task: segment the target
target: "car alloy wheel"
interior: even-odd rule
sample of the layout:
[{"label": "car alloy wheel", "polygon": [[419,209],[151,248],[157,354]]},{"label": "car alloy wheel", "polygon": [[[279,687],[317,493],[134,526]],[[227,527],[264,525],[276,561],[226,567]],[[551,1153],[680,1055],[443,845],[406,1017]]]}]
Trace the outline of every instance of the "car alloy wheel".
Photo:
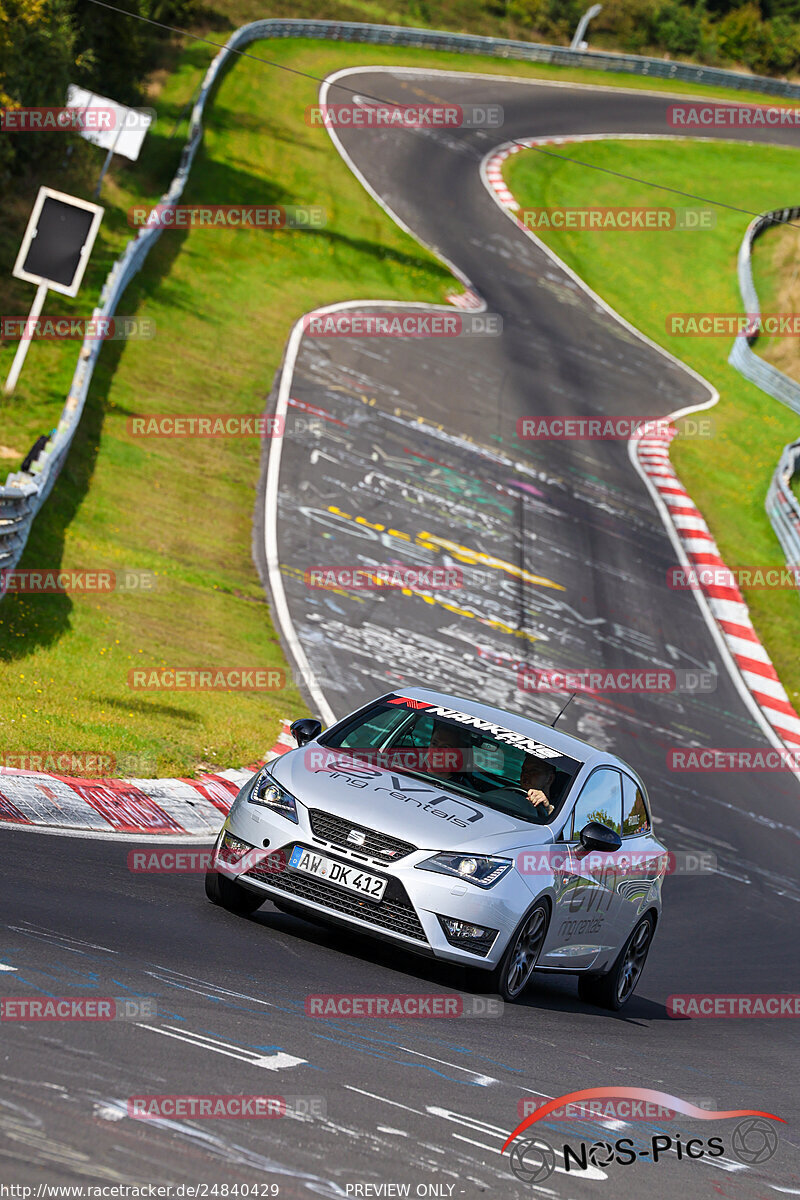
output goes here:
[{"label": "car alloy wheel", "polygon": [[655,918],[650,913],[637,924],[611,969],[603,975],[581,975],[578,980],[579,997],[586,1002],[613,1011],[618,1011],[628,1002],[638,983],[644,967],[655,929]]},{"label": "car alloy wheel", "polygon": [[498,981],[498,989],[505,998],[512,1001],[520,996],[529,981],[544,941],[548,922],[548,911],[545,904],[539,902],[526,917],[513,939],[501,962]]},{"label": "car alloy wheel", "polygon": [[645,918],[636,928],[626,948],[620,969],[616,987],[616,997],[620,1007],[625,1003],[633,992],[640,978],[647,956],[653,932],[653,925],[651,919]]}]

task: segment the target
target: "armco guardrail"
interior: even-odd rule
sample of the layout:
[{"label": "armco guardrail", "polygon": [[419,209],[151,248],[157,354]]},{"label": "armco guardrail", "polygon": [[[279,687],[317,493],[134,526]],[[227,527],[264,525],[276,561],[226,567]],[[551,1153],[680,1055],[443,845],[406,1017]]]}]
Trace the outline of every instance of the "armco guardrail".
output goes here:
[{"label": "armco guardrail", "polygon": [[[345,22],[268,19],[246,25],[237,30],[216,56],[206,74],[190,118],[189,134],[175,177],[160,203],[167,205],[179,202],[202,134],[202,117],[207,99],[216,80],[235,52],[258,40],[279,37],[295,37],[415,47],[556,65],[588,68],[746,90],[789,99],[800,99],[800,85],[770,78],[640,56],[572,50],[565,47],[394,26]],[[12,473],[0,491],[0,568],[12,568],[21,556],[34,518],[48,496],[63,465],[81,417],[102,340],[88,337],[83,343],[71,388],[54,435],[29,472]],[[97,317],[112,317],[124,291],[160,235],[160,227],[140,230],[110,271],[93,315]]]},{"label": "armco guardrail", "polygon": [[[766,510],[790,566],[800,566],[800,505],[790,486],[793,476],[800,471],[800,441],[785,447],[767,493]],[[736,337],[728,361],[749,380],[800,415],[800,384],[755,354],[751,348],[758,335],[757,329],[750,335]],[[747,228],[738,254],[738,277],[745,313],[752,318],[760,315],[760,304],[752,273],[752,250],[755,239],[768,228],[800,219],[800,206],[762,213]]]},{"label": "armco guardrail", "polygon": [[767,494],[766,509],[790,566],[800,569],[800,503],[791,489],[791,480],[800,470],[800,441],[787,445],[784,449],[777,469],[774,475]]},{"label": "armco guardrail", "polygon": [[[755,332],[747,336],[740,336],[735,339],[728,361],[734,366],[749,380],[800,414],[800,384],[777,369],[753,352],[752,345],[759,335]],[[745,313],[749,316],[760,316],[760,302],[755,288],[752,271],[752,248],[755,241],[765,230],[775,225],[797,220],[800,215],[800,207],[769,211],[758,216],[748,226],[739,250],[737,269],[740,289],[744,304]]]}]

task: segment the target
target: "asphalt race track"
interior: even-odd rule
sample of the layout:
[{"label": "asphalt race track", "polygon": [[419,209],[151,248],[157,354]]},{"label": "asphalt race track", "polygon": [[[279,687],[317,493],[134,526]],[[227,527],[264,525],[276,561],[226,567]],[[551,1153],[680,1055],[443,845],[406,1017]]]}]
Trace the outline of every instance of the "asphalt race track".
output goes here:
[{"label": "asphalt race track", "polygon": [[[376,693],[420,682],[552,719],[560,700],[517,691],[518,662],[623,666],[655,664],[716,672],[714,692],[574,700],[560,727],[622,754],[647,780],[661,836],[671,850],[713,851],[720,867],[715,875],[675,875],[664,885],[664,917],[638,992],[618,1017],[582,1005],[570,978],[544,977],[499,1018],[327,1021],[305,1015],[308,994],[479,991],[479,983],[458,971],[264,908],[251,919],[235,918],[205,902],[200,874],[131,874],[125,861],[132,844],[4,830],[2,965],[9,968],[7,994],[156,997],[159,1018],[107,1023],[3,1023],[0,1175],[47,1182],[277,1183],[282,1197],[358,1195],[357,1184],[409,1184],[412,1195],[497,1196],[758,1197],[798,1194],[796,1041],[791,1020],[673,1020],[666,999],[674,993],[781,993],[797,990],[797,781],[789,774],[671,774],[665,755],[673,746],[768,746],[768,740],[735,686],[693,595],[664,585],[676,553],[622,442],[516,442],[516,418],[530,414],[659,416],[709,398],[704,386],[611,319],[502,213],[479,179],[479,160],[496,144],[516,136],[666,132],[666,97],[377,70],[350,77],[352,94],[504,106],[503,130],[426,133],[364,130],[341,135],[347,153],[374,190],[415,233],[457,265],[503,324],[503,336],[425,340],[304,338],[295,369],[279,486],[278,555],[291,618],[318,687],[336,716]],[[630,1136],[644,1154],[654,1133],[724,1139],[724,1156],[679,1160],[675,1154],[519,1183],[499,1149],[520,1118],[519,1101],[611,1084],[652,1088],[717,1109],[757,1109],[783,1116],[777,1152],[764,1163],[746,1166],[730,1151],[731,1122],[542,1122],[540,1134],[553,1144]],[[464,565],[465,586],[443,603],[391,592],[335,593],[305,587],[304,572],[320,564],[371,564]],[[127,1117],[127,1098],[153,1092],[265,1094],[287,1096],[293,1114],[277,1121],[139,1121]],[[257,557],[264,568],[263,529],[257,528]],[[767,135],[797,145],[798,132]]]}]

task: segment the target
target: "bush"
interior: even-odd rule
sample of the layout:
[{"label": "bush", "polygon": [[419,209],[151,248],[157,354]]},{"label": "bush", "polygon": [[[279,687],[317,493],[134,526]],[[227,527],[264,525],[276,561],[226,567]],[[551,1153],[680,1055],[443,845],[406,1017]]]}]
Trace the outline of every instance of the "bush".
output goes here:
[{"label": "bush", "polygon": [[[74,81],[80,65],[76,48],[77,32],[68,0],[0,0],[0,103],[3,107],[58,106],[65,104],[68,83]],[[0,170],[6,174],[23,170],[64,150],[64,134],[60,132],[33,136],[4,135],[0,140]]]}]

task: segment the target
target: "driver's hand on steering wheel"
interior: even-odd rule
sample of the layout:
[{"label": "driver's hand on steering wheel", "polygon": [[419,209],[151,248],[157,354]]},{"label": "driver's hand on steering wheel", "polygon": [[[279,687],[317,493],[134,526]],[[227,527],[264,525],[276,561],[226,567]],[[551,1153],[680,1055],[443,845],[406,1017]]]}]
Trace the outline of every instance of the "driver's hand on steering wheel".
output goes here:
[{"label": "driver's hand on steering wheel", "polygon": [[527,796],[527,800],[535,807],[543,805],[545,813],[549,816],[554,810],[554,806],[549,801],[546,795],[540,789],[528,789]]}]

